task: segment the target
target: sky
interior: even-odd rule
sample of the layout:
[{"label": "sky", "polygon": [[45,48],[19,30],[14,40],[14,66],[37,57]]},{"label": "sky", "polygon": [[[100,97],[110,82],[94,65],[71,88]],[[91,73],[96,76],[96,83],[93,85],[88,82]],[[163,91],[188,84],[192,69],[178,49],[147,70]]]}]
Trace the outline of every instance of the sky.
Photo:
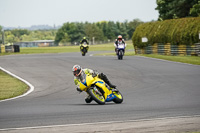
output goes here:
[{"label": "sky", "polygon": [[4,27],[29,27],[33,25],[48,25],[52,26],[56,25],[57,26],[67,22],[88,22],[111,21],[116,21],[123,22],[126,20],[131,21],[134,19],[139,19],[142,21],[147,22],[153,20],[157,20],[159,15],[157,10],[155,10],[156,6],[156,0],[0,0],[0,25]]}]

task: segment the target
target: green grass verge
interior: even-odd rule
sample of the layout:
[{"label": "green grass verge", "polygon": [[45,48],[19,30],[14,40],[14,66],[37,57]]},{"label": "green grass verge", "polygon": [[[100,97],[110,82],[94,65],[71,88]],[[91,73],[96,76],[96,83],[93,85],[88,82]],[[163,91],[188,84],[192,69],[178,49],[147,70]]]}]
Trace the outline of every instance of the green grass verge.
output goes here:
[{"label": "green grass verge", "polygon": [[1,70],[0,71],[0,100],[6,99],[18,96],[23,94],[28,91],[28,87],[29,89],[28,85],[27,85],[21,81],[9,75]]},{"label": "green grass verge", "polygon": [[[200,65],[200,57],[194,56],[169,56],[165,55],[149,54],[139,54],[137,55],[142,56],[154,58],[166,60],[178,62],[191,64],[198,65]],[[115,56],[117,55],[113,52],[111,53],[106,53],[94,54],[96,55],[111,56]],[[132,51],[127,51],[125,54],[125,56],[133,56],[136,54]]]},{"label": "green grass verge", "polygon": [[161,59],[172,61],[185,63],[197,65],[200,65],[200,57],[194,56],[170,56],[164,55],[150,54],[143,54],[145,55],[140,55],[142,56]]}]

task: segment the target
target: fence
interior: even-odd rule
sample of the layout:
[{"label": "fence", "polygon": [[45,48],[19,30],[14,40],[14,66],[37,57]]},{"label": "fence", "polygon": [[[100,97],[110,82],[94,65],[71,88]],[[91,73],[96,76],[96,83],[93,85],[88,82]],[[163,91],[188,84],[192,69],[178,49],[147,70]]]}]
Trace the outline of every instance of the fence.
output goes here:
[{"label": "fence", "polygon": [[200,56],[200,43],[197,43],[193,45],[172,45],[169,43],[164,44],[160,43],[156,43],[153,45],[149,45],[143,48],[139,48],[135,46],[135,50],[136,54],[153,54],[170,55],[191,55]]}]

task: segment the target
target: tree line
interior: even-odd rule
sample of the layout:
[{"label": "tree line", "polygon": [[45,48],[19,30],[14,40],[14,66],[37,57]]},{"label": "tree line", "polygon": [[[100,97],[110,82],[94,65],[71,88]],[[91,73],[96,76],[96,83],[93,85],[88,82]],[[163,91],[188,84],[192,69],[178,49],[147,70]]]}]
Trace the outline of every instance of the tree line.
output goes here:
[{"label": "tree line", "polygon": [[138,19],[134,19],[134,20],[129,22],[127,21],[123,22],[105,21],[98,22],[94,23],[84,22],[86,23],[74,22],[70,22],[64,23],[62,27],[60,28],[56,34],[55,41],[57,43],[61,43],[72,42],[70,43],[76,42],[80,42],[80,41],[83,37],[87,37],[91,42],[94,38],[96,42],[97,41],[105,41],[112,40],[116,39],[118,35],[122,35],[124,39],[131,39],[132,36],[134,31],[135,31],[136,27],[142,23],[144,23],[142,21]]},{"label": "tree line", "polygon": [[200,16],[200,0],[156,0],[157,5],[156,10],[158,10],[159,14],[159,16],[158,20],[174,19],[188,17],[196,17]]},{"label": "tree line", "polygon": [[43,40],[54,40],[56,35],[57,30],[35,30],[33,31],[25,29],[20,29],[6,30],[2,31],[2,26],[0,26],[0,44],[4,43],[3,42],[3,34],[4,36],[4,42],[5,44],[9,43],[24,42],[28,41]]},{"label": "tree line", "polygon": [[[116,39],[119,34],[123,36],[124,39],[131,39],[133,33],[138,25],[145,22],[143,22],[138,19],[134,19],[134,20],[129,22],[127,21],[121,22],[107,21],[103,21],[94,23],[86,22],[85,23],[79,22],[70,22],[64,23],[62,27],[57,30],[37,30],[31,31],[33,30],[22,29],[4,30],[4,42],[7,43],[23,42],[27,41],[44,40],[55,40],[55,44],[62,43],[69,43],[80,42],[80,40],[84,37],[86,37],[90,42],[94,37],[95,41],[105,41],[112,40]],[[2,28],[0,25],[0,43],[2,43],[2,37],[3,31],[2,33]]]}]

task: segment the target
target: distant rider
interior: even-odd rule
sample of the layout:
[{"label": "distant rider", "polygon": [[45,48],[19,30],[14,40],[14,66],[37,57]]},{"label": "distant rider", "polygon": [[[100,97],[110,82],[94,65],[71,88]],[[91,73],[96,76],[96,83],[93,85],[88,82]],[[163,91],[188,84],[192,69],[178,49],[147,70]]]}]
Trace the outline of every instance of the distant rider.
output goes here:
[{"label": "distant rider", "polygon": [[80,41],[80,44],[84,44],[82,43],[86,42],[86,44],[89,44],[88,39],[87,41],[86,37],[82,37],[84,38]]},{"label": "distant rider", "polygon": [[[118,35],[118,37],[115,42],[114,44],[115,48],[116,55],[117,53],[117,49],[119,45],[124,45],[126,49],[126,45],[127,45],[121,35]],[[124,48],[124,52],[125,54],[125,50]]]},{"label": "distant rider", "polygon": [[[74,65],[72,69],[72,70],[74,77],[74,82],[77,87],[77,91],[82,92],[79,87],[80,82],[85,82],[81,80],[83,80],[83,78],[84,73],[87,74],[92,75],[94,77],[98,76],[98,78],[102,79],[105,83],[109,85],[113,91],[116,91],[115,87],[116,89],[116,86],[112,84],[111,84],[106,75],[102,73],[98,73],[98,72],[91,69],[85,68],[86,69],[82,69],[80,65]],[[91,100],[91,98],[89,95],[85,100],[86,102],[89,101],[91,102],[90,98]]]},{"label": "distant rider", "polygon": [[87,39],[85,38],[87,37],[83,37],[83,38],[80,42],[80,48],[81,50],[81,46],[85,43],[87,44],[87,51],[89,48],[89,43]]}]

